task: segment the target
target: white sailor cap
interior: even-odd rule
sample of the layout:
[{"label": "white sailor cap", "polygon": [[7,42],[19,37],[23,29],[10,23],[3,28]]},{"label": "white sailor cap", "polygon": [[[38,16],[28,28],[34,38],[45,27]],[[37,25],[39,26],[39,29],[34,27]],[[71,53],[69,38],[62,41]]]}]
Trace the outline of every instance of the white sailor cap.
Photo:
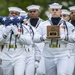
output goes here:
[{"label": "white sailor cap", "polygon": [[61,15],[62,14],[70,15],[71,12],[65,9],[62,9]]},{"label": "white sailor cap", "polygon": [[69,7],[70,12],[71,10],[75,10],[75,6],[70,6],[72,7]]},{"label": "white sailor cap", "polygon": [[28,12],[30,10],[34,10],[35,9],[39,10],[40,6],[38,5],[31,5],[27,7]]},{"label": "white sailor cap", "polygon": [[26,16],[27,15],[27,11],[26,13],[23,9],[21,12],[20,10],[20,16]]},{"label": "white sailor cap", "polygon": [[11,11],[15,11],[19,12],[23,10],[22,9],[17,7],[10,7],[8,8],[9,12]]},{"label": "white sailor cap", "polygon": [[63,6],[57,3],[52,3],[54,4],[49,5],[50,9],[56,8],[61,9],[62,7]]}]

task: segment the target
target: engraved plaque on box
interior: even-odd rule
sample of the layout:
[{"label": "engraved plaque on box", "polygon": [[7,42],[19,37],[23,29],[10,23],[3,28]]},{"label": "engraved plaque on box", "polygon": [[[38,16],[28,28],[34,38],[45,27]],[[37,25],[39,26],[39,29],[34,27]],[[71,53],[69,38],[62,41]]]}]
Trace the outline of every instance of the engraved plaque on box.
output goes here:
[{"label": "engraved plaque on box", "polygon": [[60,38],[60,26],[56,25],[50,25],[52,26],[47,26],[47,36],[48,40],[50,38]]}]

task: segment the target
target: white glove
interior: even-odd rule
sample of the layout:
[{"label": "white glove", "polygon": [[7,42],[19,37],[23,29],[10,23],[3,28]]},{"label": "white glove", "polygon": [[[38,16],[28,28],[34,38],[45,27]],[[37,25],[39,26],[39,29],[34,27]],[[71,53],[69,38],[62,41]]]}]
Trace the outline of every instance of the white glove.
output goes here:
[{"label": "white glove", "polygon": [[65,34],[61,34],[63,35],[60,35],[60,39],[63,40],[65,40],[66,37]]},{"label": "white glove", "polygon": [[18,29],[16,25],[11,25],[12,30],[14,33],[14,35],[18,35]]},{"label": "white glove", "polygon": [[11,26],[10,26],[3,27],[3,31],[2,29],[3,35],[6,35],[7,36],[11,30]]},{"label": "white glove", "polygon": [[45,41],[47,39],[45,34],[44,36],[40,37],[41,42],[42,41]]},{"label": "white glove", "polygon": [[46,37],[48,36],[44,35],[43,38],[44,40],[48,39]]},{"label": "white glove", "polygon": [[64,26],[61,26],[60,29],[60,38],[61,40],[65,40],[66,36],[65,35],[65,31]]},{"label": "white glove", "polygon": [[35,61],[35,68],[38,68],[39,66],[39,62]]}]

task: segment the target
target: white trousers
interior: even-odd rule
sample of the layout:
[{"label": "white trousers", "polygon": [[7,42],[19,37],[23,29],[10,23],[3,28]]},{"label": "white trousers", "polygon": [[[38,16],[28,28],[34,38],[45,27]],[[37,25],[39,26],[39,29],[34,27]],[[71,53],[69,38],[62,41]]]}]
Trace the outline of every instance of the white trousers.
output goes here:
[{"label": "white trousers", "polygon": [[68,67],[69,57],[68,56],[65,56],[61,57],[55,57],[49,58],[51,57],[45,57],[45,63],[46,75],[67,75],[67,71]]},{"label": "white trousers", "polygon": [[73,75],[75,75],[75,55],[74,58],[74,68]]},{"label": "white trousers", "polygon": [[[25,59],[26,59],[25,55],[25,51],[22,51],[24,52],[19,55],[16,54],[15,56],[12,52],[12,54],[13,54],[11,58],[8,54],[7,54],[4,52],[2,52],[2,66],[4,74],[5,75],[24,75],[25,65]],[[16,52],[16,51],[15,50],[15,52]]]},{"label": "white trousers", "polygon": [[26,60],[25,71],[25,75],[34,75],[35,68],[34,67],[34,55],[33,51],[29,51],[31,52],[28,52],[26,56]]},{"label": "white trousers", "polygon": [[39,63],[39,67],[37,69],[37,75],[45,75],[45,64],[44,57],[42,55],[40,62]]},{"label": "white trousers", "polygon": [[10,61],[4,60],[2,62],[2,66],[4,74],[5,75],[24,75],[25,65],[25,58],[19,58],[16,60],[12,61],[8,60]]},{"label": "white trousers", "polygon": [[3,75],[3,70],[1,64],[0,67],[0,75]]},{"label": "white trousers", "polygon": [[73,75],[74,67],[74,59],[75,61],[74,56],[70,56],[69,60],[68,69],[67,75]]},{"label": "white trousers", "polygon": [[2,63],[1,58],[1,50],[0,52],[0,75],[3,75]]}]

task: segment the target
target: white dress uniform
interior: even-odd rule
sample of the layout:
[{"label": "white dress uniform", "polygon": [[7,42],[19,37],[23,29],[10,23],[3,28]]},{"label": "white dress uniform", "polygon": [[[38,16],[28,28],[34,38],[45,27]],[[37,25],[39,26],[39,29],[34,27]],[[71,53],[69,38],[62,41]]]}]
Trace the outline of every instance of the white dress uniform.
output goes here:
[{"label": "white dress uniform", "polygon": [[71,71],[67,74],[69,75],[73,75],[71,74],[75,75],[75,35],[74,37],[75,33],[75,29],[71,35],[70,34],[73,45],[73,50],[71,52],[71,56],[70,60],[71,58],[70,63],[71,64],[70,67],[72,69],[68,69]]},{"label": "white dress uniform", "polygon": [[[71,75],[73,72],[74,71],[74,73],[73,75],[75,75],[75,44],[74,42],[74,50],[74,51],[70,53],[72,53],[72,57],[74,57],[74,59],[72,59],[72,65],[71,66],[72,68],[71,68],[69,72],[71,72],[71,73],[67,75]],[[75,11],[75,6],[71,6],[70,8],[69,6],[69,10],[72,11],[70,12]],[[71,20],[73,21],[69,21],[74,25],[75,28],[75,20]],[[73,69],[74,67],[74,69],[73,71],[72,67]],[[73,14],[72,13],[72,15],[73,15]],[[73,35],[74,35],[74,34],[73,33]]]},{"label": "white dress uniform", "polygon": [[74,65],[75,55],[75,51],[74,53],[75,47],[74,48],[75,44],[75,43],[68,43],[68,47],[70,52],[70,56],[69,61],[68,70],[67,75],[72,75],[74,70]]},{"label": "white dress uniform", "polygon": [[[35,46],[34,49],[35,49],[35,72],[38,75],[46,74],[44,73],[45,72],[45,67],[44,67],[44,60],[42,56],[43,46],[44,46],[44,43],[43,42],[39,44],[34,44]],[[37,11],[38,12],[40,10],[40,6],[39,5],[31,5],[27,7],[27,9],[29,11],[29,16],[31,17],[28,19],[28,25],[31,25],[32,28],[32,27],[35,35],[36,30],[41,22],[43,21],[42,19],[37,16],[39,14],[36,14],[36,12],[34,12],[34,15],[33,16],[35,16],[35,14],[36,14],[36,18],[33,18],[30,16],[30,11]],[[40,60],[40,56],[41,56],[41,60]],[[41,54],[40,54],[41,51]],[[32,13],[31,14],[32,15]],[[37,10],[38,10],[38,11]],[[40,62],[39,62],[40,61]]]},{"label": "white dress uniform", "polygon": [[[15,35],[18,34],[18,30],[16,26],[15,27],[13,25],[9,26],[5,27],[5,25],[2,29],[4,30],[0,31],[0,44],[1,42],[4,46],[1,56],[2,60],[2,66],[4,73],[4,75],[24,75],[25,66],[26,58],[26,52],[24,47],[22,46],[24,45],[28,45],[29,47],[32,43],[32,40],[29,33],[24,27],[23,25],[23,33],[22,35],[21,33],[19,38],[15,38]],[[13,31],[11,41],[11,43],[10,43],[11,29]],[[3,36],[5,35],[8,37]],[[16,39],[16,43],[15,41]]]},{"label": "white dress uniform", "polygon": [[[42,39],[46,40],[44,42],[45,44],[43,50],[43,55],[45,59],[45,65],[46,71],[46,75],[51,75],[49,74],[53,75],[57,75],[55,74],[60,75],[66,75],[66,74],[68,67],[68,62],[70,55],[69,48],[68,50],[67,45],[68,43],[64,41],[65,37],[65,34],[67,37],[67,32],[69,36],[70,32],[71,33],[74,28],[69,22],[66,22],[67,28],[68,28],[68,33],[66,28],[65,27],[65,31],[62,27],[63,23],[64,24],[62,20],[62,18],[59,23],[60,23],[60,37],[62,38],[58,39],[58,44],[55,38],[54,40],[49,39],[45,38],[47,37],[47,26],[50,25],[51,27],[51,21],[50,20],[44,21],[46,22],[41,23],[37,29],[37,30],[34,36],[34,42],[38,43],[42,41],[44,40]],[[61,46],[55,47],[55,46],[57,44]]]},{"label": "white dress uniform", "polygon": [[[74,42],[70,43],[72,45],[68,46],[71,48],[70,51],[71,57],[70,55],[69,66],[67,75],[75,75],[75,39],[74,41],[73,37],[74,39],[75,29],[71,35],[72,41]],[[71,46],[72,47],[70,47],[70,46]]]},{"label": "white dress uniform", "polygon": [[[68,43],[68,46],[70,51],[70,55],[69,62],[67,75],[72,75],[73,74],[74,66],[74,51],[75,47],[74,49],[74,43]],[[71,12],[65,9],[62,9],[62,11],[61,15],[67,15],[70,17]],[[69,21],[69,18],[66,16],[67,17],[62,16],[63,19]]]},{"label": "white dress uniform", "polygon": [[[26,53],[26,56],[25,65],[26,63],[25,67],[25,71],[24,75],[34,75],[34,51],[33,44],[29,45],[24,45]],[[30,33],[31,29],[30,31],[30,26],[29,25],[25,25],[23,24],[24,27],[29,33],[32,40],[32,37]]]},{"label": "white dress uniform", "polygon": [[[44,75],[45,73],[45,72],[44,59],[42,55],[43,47],[44,47],[44,43],[42,42],[43,43],[36,44],[35,53],[35,67],[38,67],[36,73],[38,75]],[[43,21],[40,17],[36,25],[35,26],[35,27],[31,25],[30,20],[29,18],[27,24],[31,26],[34,32],[35,35],[36,30],[41,22],[43,22]],[[38,58],[38,61],[41,55],[41,59],[39,63],[39,65],[36,61]],[[40,53],[41,53],[41,54],[40,55]]]}]

